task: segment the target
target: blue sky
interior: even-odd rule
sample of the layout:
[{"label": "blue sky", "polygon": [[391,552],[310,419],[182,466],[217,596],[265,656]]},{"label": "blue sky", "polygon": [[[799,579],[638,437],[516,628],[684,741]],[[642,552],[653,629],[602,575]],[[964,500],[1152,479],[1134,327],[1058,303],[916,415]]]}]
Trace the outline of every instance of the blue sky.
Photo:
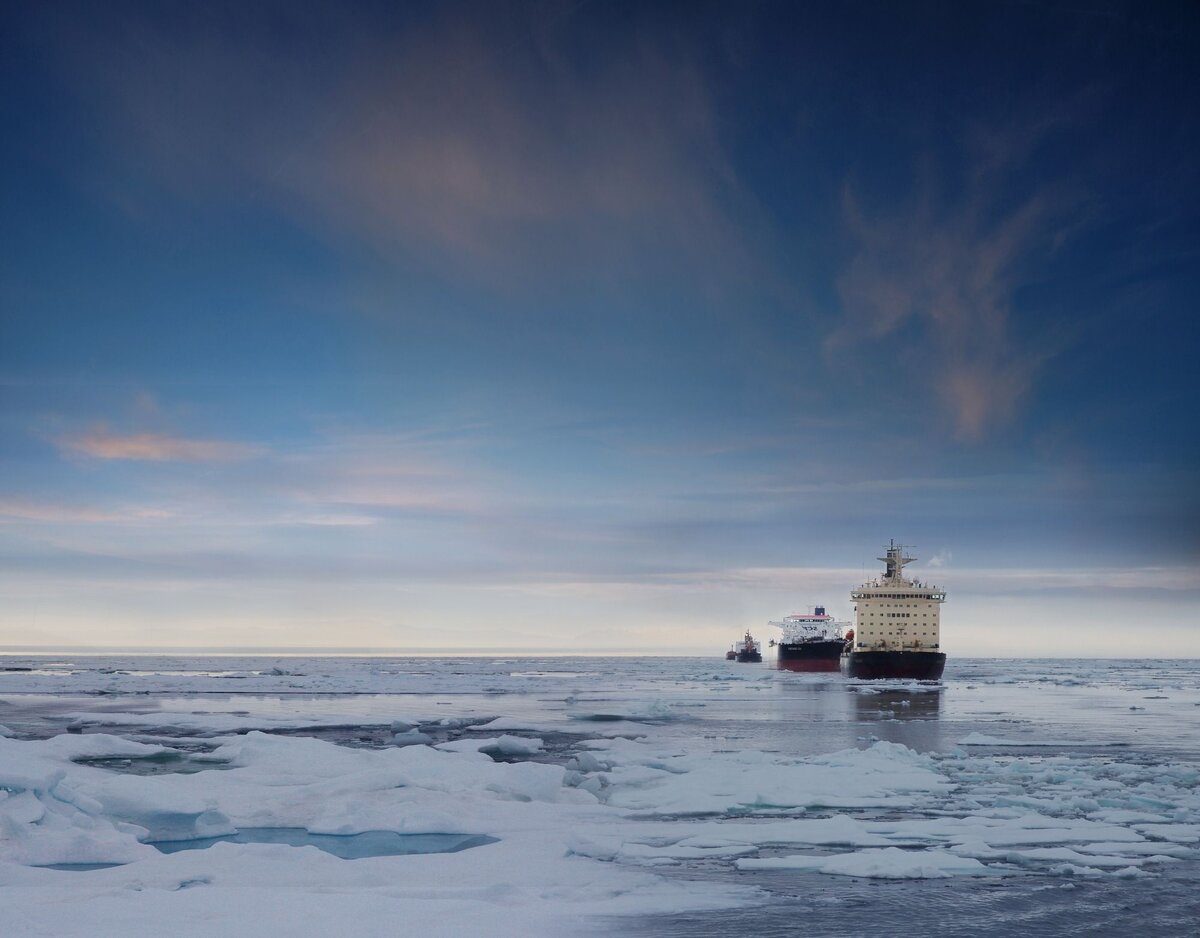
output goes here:
[{"label": "blue sky", "polygon": [[848,595],[890,537],[915,545],[921,573],[948,587],[947,646],[957,654],[1200,654],[1200,424],[1197,415],[1198,220],[1196,11],[1168,4],[684,4],[7,4],[4,17],[0,381],[0,645],[482,647],[718,651],[743,628],[819,602],[848,617]]}]

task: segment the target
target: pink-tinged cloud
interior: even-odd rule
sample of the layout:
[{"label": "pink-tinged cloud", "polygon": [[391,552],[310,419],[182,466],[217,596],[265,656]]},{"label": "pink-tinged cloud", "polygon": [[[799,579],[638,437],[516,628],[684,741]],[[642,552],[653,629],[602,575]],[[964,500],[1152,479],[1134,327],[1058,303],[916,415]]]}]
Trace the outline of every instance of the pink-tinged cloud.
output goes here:
[{"label": "pink-tinged cloud", "polygon": [[[367,511],[410,512],[455,515],[476,515],[488,512],[488,501],[476,482],[469,481],[452,469],[432,475],[427,473],[424,466],[412,467],[374,463],[369,460],[312,467],[316,472],[288,487],[288,494],[298,501],[314,505],[324,505],[331,509],[348,507]],[[340,511],[331,511],[330,517],[344,517]]]},{"label": "pink-tinged cloud", "polygon": [[757,206],[738,180],[722,143],[714,95],[703,77],[699,52],[680,42],[657,44],[634,38],[587,66],[563,51],[576,39],[574,17],[473,16],[448,6],[402,33],[380,36],[340,17],[321,25],[321,13],[296,13],[289,25],[321,47],[310,68],[251,41],[252,33],[214,13],[181,36],[145,18],[100,18],[59,34],[65,68],[123,162],[132,159],[189,198],[232,184],[278,204],[321,236],[349,236],[386,256],[417,257],[458,275],[518,286],[522,278],[572,266],[594,277],[596,269],[637,262],[647,244],[694,262],[701,275],[735,272],[749,261],[741,224],[757,215]]},{"label": "pink-tinged cloud", "polygon": [[347,525],[375,523],[390,516],[407,514],[457,516],[488,515],[495,507],[497,480],[483,475],[462,440],[430,442],[417,435],[356,433],[339,428],[321,445],[279,456],[271,462],[272,469],[268,485],[274,494],[304,507],[293,516],[298,523]]},{"label": "pink-tinged cloud", "polygon": [[873,343],[887,343],[896,357],[915,363],[916,372],[940,398],[960,439],[974,441],[1015,418],[1023,399],[1033,390],[1045,362],[1060,350],[1058,338],[1045,335],[1024,342],[1016,339],[1010,326],[1017,289],[1038,276],[1037,270],[1079,223],[1079,197],[1065,190],[1045,187],[1029,193],[1011,208],[997,201],[1016,164],[1033,145],[1022,137],[1011,155],[994,151],[969,175],[964,196],[946,200],[929,178],[917,181],[912,202],[903,210],[869,217],[850,188],[844,194],[844,221],[859,248],[837,283],[843,314],[841,325],[826,339],[826,352],[834,356]]},{"label": "pink-tinged cloud", "polygon": [[113,433],[102,428],[60,439],[59,444],[65,450],[98,459],[167,462],[226,462],[251,458],[265,452],[262,448],[234,441],[191,439],[152,433],[129,434],[125,435]]},{"label": "pink-tinged cloud", "polygon": [[485,36],[439,35],[404,54],[371,63],[357,75],[344,103],[344,133],[329,138],[328,145],[290,162],[284,181],[342,227],[368,234],[377,245],[449,254],[457,266],[468,260],[474,272],[492,273],[562,253],[562,236],[586,253],[603,248],[606,232],[617,226],[627,237],[652,236],[661,246],[719,257],[714,247],[741,255],[718,197],[733,195],[732,172],[720,146],[711,97],[697,69],[685,59],[648,48],[630,48],[620,64],[586,77],[548,49],[544,59],[518,69]]}]

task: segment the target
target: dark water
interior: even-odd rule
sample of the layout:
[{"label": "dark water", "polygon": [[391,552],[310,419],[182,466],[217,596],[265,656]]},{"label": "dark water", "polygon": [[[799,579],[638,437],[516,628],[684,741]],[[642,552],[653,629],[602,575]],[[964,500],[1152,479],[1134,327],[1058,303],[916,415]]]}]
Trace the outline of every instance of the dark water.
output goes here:
[{"label": "dark water", "polygon": [[933,938],[1007,938],[1013,936],[1048,938],[1189,938],[1200,935],[1200,881],[1193,869],[1170,869],[1156,878],[1116,884],[1109,880],[1025,878],[966,883],[959,880],[880,881],[784,872],[755,875],[755,882],[765,890],[760,905],[748,909],[626,919],[607,919],[596,923],[592,934],[652,938],[789,938],[802,935],[814,938],[857,938],[864,936],[929,936]]}]

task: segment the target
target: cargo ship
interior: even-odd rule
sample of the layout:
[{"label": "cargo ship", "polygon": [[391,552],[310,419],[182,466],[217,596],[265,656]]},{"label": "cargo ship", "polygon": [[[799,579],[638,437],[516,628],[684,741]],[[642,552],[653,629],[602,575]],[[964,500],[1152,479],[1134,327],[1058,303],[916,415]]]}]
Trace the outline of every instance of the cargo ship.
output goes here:
[{"label": "cargo ship", "polygon": [[759,642],[753,638],[747,629],[743,638],[737,641],[726,655],[727,659],[735,660],[741,663],[762,661],[761,646]]},{"label": "cargo ship", "polygon": [[840,623],[827,614],[824,606],[816,606],[811,613],[790,615],[779,621],[770,621],[768,625],[781,629],[783,634],[780,641],[771,640],[770,645],[776,648],[776,667],[781,670],[802,671],[838,671],[840,658],[845,642],[843,627],[849,623]]},{"label": "cargo ship", "polygon": [[868,581],[852,591],[850,597],[856,606],[854,635],[846,643],[840,659],[840,670],[848,677],[865,679],[890,678],[937,680],[941,678],[947,657],[940,649],[940,607],[947,597],[944,590],[904,576],[903,567],[917,559],[906,554],[906,548],[891,541],[885,549],[885,556],[877,558],[886,564],[883,576]]}]

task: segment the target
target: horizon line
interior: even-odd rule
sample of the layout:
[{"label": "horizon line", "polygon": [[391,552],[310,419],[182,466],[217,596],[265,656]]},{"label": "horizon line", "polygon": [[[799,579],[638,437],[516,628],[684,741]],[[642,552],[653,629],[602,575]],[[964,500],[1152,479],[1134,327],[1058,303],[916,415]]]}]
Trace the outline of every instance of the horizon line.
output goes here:
[{"label": "horizon line", "polygon": [[[279,656],[284,657],[476,657],[480,658],[517,656],[552,657],[621,657],[710,658],[724,660],[723,656],[709,651],[686,653],[664,646],[651,646],[633,651],[601,648],[570,649],[525,647],[515,648],[486,647],[482,648],[467,648],[440,646],[416,647],[358,646],[133,646],[27,645],[0,645],[0,656],[91,655],[124,655],[142,657],[170,654],[221,657]],[[1047,655],[1023,656],[957,655],[954,660],[1088,660],[1143,661],[1164,660],[1177,661],[1200,660],[1193,656],[1175,656]]]}]

